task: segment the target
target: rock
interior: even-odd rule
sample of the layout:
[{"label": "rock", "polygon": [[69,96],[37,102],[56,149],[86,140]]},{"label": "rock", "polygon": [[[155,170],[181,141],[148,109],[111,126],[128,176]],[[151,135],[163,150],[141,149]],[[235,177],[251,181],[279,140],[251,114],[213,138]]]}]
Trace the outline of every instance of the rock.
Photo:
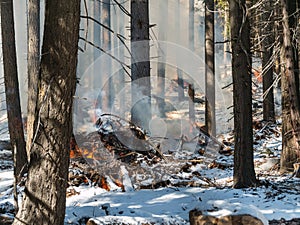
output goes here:
[{"label": "rock", "polygon": [[253,216],[248,214],[234,215],[229,215],[220,217],[216,217],[211,215],[207,215],[203,214],[203,212],[196,209],[195,209],[191,211],[190,210],[189,216],[190,224],[193,225],[264,225],[264,223],[259,219]]},{"label": "rock", "polygon": [[97,225],[97,224],[93,219],[89,219],[86,224],[87,225]]}]

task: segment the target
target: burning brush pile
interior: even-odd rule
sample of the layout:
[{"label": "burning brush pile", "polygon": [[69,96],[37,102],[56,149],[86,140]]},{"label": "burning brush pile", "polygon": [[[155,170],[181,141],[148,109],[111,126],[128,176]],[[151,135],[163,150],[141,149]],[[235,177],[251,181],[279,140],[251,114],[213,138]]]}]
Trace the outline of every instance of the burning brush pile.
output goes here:
[{"label": "burning brush pile", "polygon": [[97,130],[102,142],[105,148],[114,154],[117,158],[124,162],[130,163],[136,160],[138,155],[143,155],[148,162],[153,161],[154,163],[162,159],[166,160],[166,159],[157,146],[156,146],[151,142],[148,139],[145,132],[139,127],[135,125],[131,122],[123,119],[119,117],[108,114],[104,114],[97,120],[96,125]]},{"label": "burning brush pile", "polygon": [[143,164],[150,166],[158,163],[158,162],[167,160],[157,146],[149,140],[145,132],[141,128],[126,120],[114,115],[108,114],[104,114],[96,121],[96,131],[88,134],[73,135],[70,146],[71,152],[70,150],[71,165],[69,175],[69,182],[70,186],[76,186],[84,184],[98,186],[107,190],[111,189],[112,184],[115,185],[125,191],[123,184],[124,173],[126,173],[130,170],[135,169]]},{"label": "burning brush pile", "polygon": [[[96,121],[95,132],[84,134],[77,134],[72,138],[71,145],[71,165],[69,175],[69,186],[90,185],[98,186],[107,190],[120,189],[125,192],[128,189],[155,188],[168,185],[193,186],[198,186],[210,184],[206,179],[204,182],[199,173],[193,170],[199,170],[207,165],[202,164],[204,160],[203,151],[184,151],[183,143],[179,144],[180,158],[173,154],[172,151],[162,153],[159,143],[147,136],[146,132],[131,122],[117,116],[109,114],[104,114]],[[200,138],[196,141],[204,142]],[[197,176],[198,180],[194,180],[195,176]],[[70,195],[77,193],[69,192]]]}]

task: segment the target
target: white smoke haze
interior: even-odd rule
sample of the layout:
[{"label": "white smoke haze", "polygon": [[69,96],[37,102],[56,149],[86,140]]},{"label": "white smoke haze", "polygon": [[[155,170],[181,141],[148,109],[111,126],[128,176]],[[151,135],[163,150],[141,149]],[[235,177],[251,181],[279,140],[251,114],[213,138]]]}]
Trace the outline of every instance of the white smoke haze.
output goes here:
[{"label": "white smoke haze", "polygon": [[[204,10],[202,1],[195,0],[194,31],[194,51],[189,51],[189,23],[188,0],[171,0],[165,1],[149,0],[150,24],[156,25],[151,27],[150,32],[151,88],[152,119],[150,126],[154,135],[168,134],[170,130],[170,122],[163,119],[158,115],[157,98],[161,98],[157,86],[157,63],[166,61],[165,89],[166,103],[169,108],[169,116],[178,120],[182,119],[182,115],[188,113],[188,103],[177,101],[177,68],[181,69],[186,83],[194,83],[197,98],[204,98],[205,85],[204,80]],[[117,5],[111,5],[111,29],[115,32],[111,37],[111,44],[112,48],[109,52],[116,60],[81,40],[78,46],[84,51],[79,51],[78,73],[79,83],[75,99],[74,128],[81,131],[85,129],[90,131],[94,129],[94,121],[100,114],[109,112],[130,119],[131,97],[131,80],[117,60],[123,63],[126,70],[130,73],[125,64],[131,66],[130,54],[127,49],[130,49],[130,23],[129,18]],[[232,98],[230,90],[221,88],[231,83],[230,62],[229,56],[223,53],[223,45],[216,45],[216,82],[217,132],[222,133],[233,127],[231,122],[227,122],[231,115],[227,108],[232,105]],[[26,115],[27,99],[27,72],[26,61],[27,55],[26,38],[26,1],[18,1],[15,5],[15,22],[20,89],[22,112]],[[92,22],[82,18],[80,36],[101,47],[101,40],[103,29]],[[108,109],[102,109],[99,103],[102,97],[107,96],[108,76],[112,79],[114,93],[112,106]],[[96,1],[88,1],[88,16],[98,19],[97,7],[101,6],[101,2],[97,4]],[[222,25],[216,12],[217,22],[215,26],[216,41],[223,41]],[[196,118],[200,123],[204,123],[204,105],[196,105]],[[41,1],[41,35],[43,30],[44,1]],[[116,34],[122,34],[125,38],[126,48],[118,38]],[[130,12],[129,1],[122,1],[122,6]],[[158,121],[162,122],[162,131],[156,128]],[[83,4],[81,14],[86,14]],[[112,66],[107,68],[109,60]],[[1,67],[1,76],[3,76],[3,71]],[[1,100],[5,96],[1,94]]]}]

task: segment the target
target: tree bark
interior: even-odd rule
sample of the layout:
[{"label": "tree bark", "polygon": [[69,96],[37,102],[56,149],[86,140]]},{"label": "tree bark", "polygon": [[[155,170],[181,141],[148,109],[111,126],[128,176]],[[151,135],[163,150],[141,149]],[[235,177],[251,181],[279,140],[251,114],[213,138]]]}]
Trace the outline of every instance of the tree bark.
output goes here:
[{"label": "tree bark", "polygon": [[232,56],[233,93],[234,109],[234,122],[235,140],[234,163],[234,188],[240,188],[247,187],[256,185],[257,181],[255,175],[253,159],[253,142],[252,119],[252,99],[251,64],[250,41],[250,26],[247,14],[246,13],[246,4],[245,0],[229,0],[230,8],[230,17]]},{"label": "tree bark", "polygon": [[148,0],[131,0],[131,51],[132,57],[131,61],[132,95],[132,99],[131,118],[132,122],[140,126],[145,130],[149,131],[149,123],[151,119],[151,94],[150,71],[150,60],[149,31],[149,5]]},{"label": "tree bark", "polygon": [[298,58],[299,48],[298,50],[299,41],[297,40],[298,36],[297,31],[299,24],[299,7],[300,1],[298,0],[294,0],[296,1],[287,1],[287,11],[289,16],[288,19],[288,24],[289,22],[291,40],[293,48],[291,49],[293,50],[294,68],[295,79],[296,91],[298,98],[300,98],[300,92],[299,94],[300,89],[299,82],[299,74],[300,76],[299,69],[299,56]]},{"label": "tree bark", "polygon": [[14,20],[13,13],[13,0],[0,0],[1,14],[1,23],[2,45],[5,89],[8,123],[11,145],[12,145],[14,160],[14,176],[17,177],[16,181],[19,181],[22,170],[25,171],[24,169],[27,163],[26,148],[22,118],[21,111],[19,89],[17,66],[16,50],[15,39]]},{"label": "tree bark", "polygon": [[300,144],[300,123],[299,102],[299,98],[297,92],[296,80],[295,73],[295,64],[297,64],[294,57],[294,53],[293,49],[291,32],[290,31],[289,16],[287,9],[287,1],[281,0],[282,11],[283,17],[282,21],[283,29],[283,43],[281,55],[281,61],[283,62],[281,67],[282,71],[281,79],[282,99],[282,151],[280,163],[280,171],[282,172],[293,171],[293,165],[299,158]]},{"label": "tree bark", "polygon": [[39,73],[40,59],[40,0],[28,0],[28,25],[27,32],[28,30],[27,37],[27,58],[28,80],[28,94],[27,117],[27,141],[26,145],[28,161],[29,159],[31,146],[36,126],[34,119],[36,109],[37,97],[37,82]]},{"label": "tree bark", "polygon": [[[189,0],[189,49],[192,51],[194,51],[194,11],[194,0]],[[194,105],[195,93],[194,84],[191,82],[188,87],[189,101],[189,118],[190,122],[194,123],[195,121],[195,109]]]},{"label": "tree bark", "polygon": [[[167,48],[165,48],[165,44],[161,46],[159,42],[158,45],[159,45],[158,50],[159,60],[157,64],[157,72],[158,80],[157,89],[158,95],[157,102],[160,115],[158,116],[162,117],[165,117],[165,82],[166,64],[166,60]],[[166,1],[161,1],[159,2],[160,6],[159,20],[158,25],[158,41],[167,41],[167,33],[168,15],[168,0],[164,0]]]},{"label": "tree bark", "polygon": [[[110,112],[113,104],[114,99],[113,94],[114,96],[114,87],[112,79],[111,72],[112,62],[110,57],[105,57],[103,60],[102,64],[104,73],[102,73],[103,90],[101,91],[105,94],[103,95],[102,96],[102,111],[105,112]],[[102,21],[103,25],[107,27],[111,27],[111,0],[103,0],[102,3],[102,8],[101,13]],[[111,33],[108,29],[104,28],[102,28],[102,47],[106,52],[110,52],[112,47],[111,40]]]},{"label": "tree bark", "polygon": [[206,97],[205,110],[205,125],[207,133],[212,136],[216,136],[216,129],[215,108],[215,61],[214,56],[215,58],[214,38],[215,34],[214,29],[214,0],[206,0],[205,3],[205,93]]},{"label": "tree bark", "polygon": [[[184,99],[184,88],[183,71],[180,69],[182,68],[177,67],[177,75],[178,93],[178,98],[179,102],[183,101]],[[181,7],[180,0],[176,0],[178,1],[174,4],[176,4],[175,15],[175,23],[178,27],[178,30],[182,29],[181,28]],[[181,33],[179,32],[177,36],[177,44],[181,44]]]},{"label": "tree bark", "polygon": [[275,120],[274,98],[273,87],[273,66],[271,62],[273,49],[272,45],[274,42],[274,36],[272,26],[273,20],[269,17],[271,17],[271,8],[273,3],[269,2],[264,4],[264,8],[269,10],[263,11],[262,20],[266,23],[261,31],[262,41],[262,61],[263,93],[263,120],[268,121],[274,122]]},{"label": "tree bark", "polygon": [[51,1],[46,1],[45,10],[45,21],[40,72],[38,80],[37,101],[37,109],[35,113],[35,120],[37,120],[37,132],[33,142],[30,157],[28,176],[25,186],[22,205],[16,216],[13,224],[32,224],[63,225],[65,214],[66,190],[68,178],[69,156],[70,140],[72,132],[72,106],[76,85],[76,71],[79,33],[80,7],[80,0],[53,0]]}]

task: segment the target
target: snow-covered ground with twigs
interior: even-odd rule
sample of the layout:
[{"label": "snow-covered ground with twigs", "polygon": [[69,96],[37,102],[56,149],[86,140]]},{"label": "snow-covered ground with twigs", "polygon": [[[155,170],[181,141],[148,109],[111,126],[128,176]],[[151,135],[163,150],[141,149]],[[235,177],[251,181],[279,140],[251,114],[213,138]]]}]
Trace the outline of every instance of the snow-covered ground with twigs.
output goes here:
[{"label": "snow-covered ground with twigs", "polygon": [[[285,175],[280,175],[277,171],[281,147],[280,126],[263,124],[256,126],[254,131],[255,149],[255,167],[257,175],[262,185],[255,188],[233,189],[232,185],[233,157],[232,153],[222,154],[215,152],[215,157],[208,164],[186,160],[186,163],[173,163],[173,166],[182,166],[175,174],[168,174],[160,179],[154,178],[143,181],[150,184],[154,182],[159,185],[150,189],[143,189],[140,184],[135,184],[126,167],[121,166],[122,174],[123,189],[119,187],[109,180],[110,192],[90,182],[80,184],[76,186],[69,186],[68,192],[65,224],[84,224],[89,220],[93,220],[95,224],[189,224],[189,211],[196,208],[208,211],[210,214],[220,216],[228,214],[248,213],[262,219],[266,224],[272,220],[300,218],[300,179]],[[13,175],[10,151],[2,149],[0,153],[1,158],[0,187],[0,214],[13,218],[13,187]],[[200,155],[184,153],[187,159],[194,159]],[[171,161],[158,163],[164,164],[169,163],[168,167],[172,167]],[[160,172],[167,172],[168,168],[161,168]],[[228,135],[222,139],[230,139],[232,135]],[[159,182],[165,180],[170,181],[164,184]],[[149,166],[149,170],[154,168]]]}]

